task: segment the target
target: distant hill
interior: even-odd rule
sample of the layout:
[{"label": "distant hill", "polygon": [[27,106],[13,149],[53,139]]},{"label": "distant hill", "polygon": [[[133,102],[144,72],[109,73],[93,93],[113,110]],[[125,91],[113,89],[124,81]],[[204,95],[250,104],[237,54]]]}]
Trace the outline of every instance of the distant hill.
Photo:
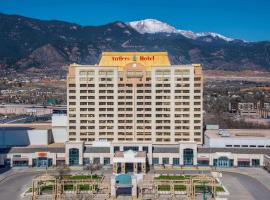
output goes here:
[{"label": "distant hill", "polygon": [[204,69],[213,70],[231,70],[236,71],[247,70],[270,71],[270,41],[254,42],[246,42],[241,40],[229,38],[216,33],[194,33],[190,31],[178,30],[162,22],[154,20],[155,24],[150,23],[151,26],[146,27],[147,24],[115,22],[100,26],[82,26],[77,24],[58,21],[50,21],[27,18],[21,16],[0,14],[0,68],[5,69],[9,68],[21,71],[32,69],[62,70],[61,66],[76,62],[82,64],[94,64],[98,62],[102,51],[168,51],[172,64],[202,63]]}]

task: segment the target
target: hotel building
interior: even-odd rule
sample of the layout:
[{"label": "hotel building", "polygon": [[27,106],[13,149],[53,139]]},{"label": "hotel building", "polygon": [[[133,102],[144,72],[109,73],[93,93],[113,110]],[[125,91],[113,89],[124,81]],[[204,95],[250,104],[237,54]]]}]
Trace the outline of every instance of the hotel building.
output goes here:
[{"label": "hotel building", "polygon": [[127,172],[146,173],[150,166],[167,166],[177,168],[181,166],[252,167],[266,166],[270,170],[270,140],[268,134],[269,130],[221,130],[218,126],[212,125],[206,126],[205,139],[205,145],[201,147],[202,141],[202,70],[199,64],[187,65],[171,65],[167,53],[163,52],[134,52],[130,53],[104,52],[98,65],[83,65],[71,64],[67,79],[67,110],[59,108],[53,110],[52,123],[30,124],[0,124],[0,166],[17,167],[21,166],[46,167],[63,165],[72,166],[80,166],[92,164],[111,165],[114,174]]},{"label": "hotel building", "polygon": [[68,137],[69,141],[82,141],[86,144],[91,144],[95,141],[105,141],[115,143],[124,143],[175,144],[183,142],[195,142],[202,145],[202,98],[203,84],[202,69],[200,64],[180,65],[171,65],[167,52],[103,52],[99,64],[95,65],[80,65],[74,64],[70,65],[67,82],[68,130]]}]

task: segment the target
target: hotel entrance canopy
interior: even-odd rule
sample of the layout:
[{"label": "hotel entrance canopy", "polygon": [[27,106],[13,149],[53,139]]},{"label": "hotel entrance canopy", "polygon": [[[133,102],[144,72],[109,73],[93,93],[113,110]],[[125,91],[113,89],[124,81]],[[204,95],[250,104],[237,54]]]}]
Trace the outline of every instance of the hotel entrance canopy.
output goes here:
[{"label": "hotel entrance canopy", "polygon": [[146,161],[146,153],[142,151],[137,152],[132,150],[129,150],[124,152],[120,151],[116,152],[113,159],[113,163],[145,163]]},{"label": "hotel entrance canopy", "polygon": [[129,150],[124,152],[120,151],[116,152],[113,159],[113,172],[117,174],[119,170],[122,174],[125,174],[126,172],[126,168],[129,164],[133,165],[133,171],[136,175],[137,174],[139,170],[138,171],[138,167],[142,173],[145,173],[146,171],[146,152],[142,151],[137,152],[132,150]]}]

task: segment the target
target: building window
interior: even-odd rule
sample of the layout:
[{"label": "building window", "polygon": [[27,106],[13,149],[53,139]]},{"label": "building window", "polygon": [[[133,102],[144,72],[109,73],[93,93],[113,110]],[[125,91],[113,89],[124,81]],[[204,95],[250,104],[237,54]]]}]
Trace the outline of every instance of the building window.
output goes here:
[{"label": "building window", "polygon": [[69,164],[70,166],[74,166],[79,165],[79,149],[74,148],[70,148],[72,149],[69,149]]},{"label": "building window", "polygon": [[100,164],[100,158],[98,157],[94,157],[93,160],[93,164]]},{"label": "building window", "polygon": [[173,158],[173,165],[179,165],[179,158]]},{"label": "building window", "polygon": [[183,156],[184,160],[184,165],[193,165],[193,149],[184,149],[183,155],[184,154]]},{"label": "building window", "polygon": [[146,151],[144,152],[148,153],[148,147],[147,146],[143,146],[143,151]]},{"label": "building window", "polygon": [[159,163],[159,158],[153,158],[152,161],[153,166],[154,165],[158,165]]},{"label": "building window", "polygon": [[90,163],[90,159],[88,158],[83,158],[83,165],[89,165]]},{"label": "building window", "polygon": [[24,166],[28,166],[28,160],[24,160],[20,161],[19,160],[15,160],[14,162],[13,160],[13,167],[19,167]]},{"label": "building window", "polygon": [[207,159],[198,159],[197,164],[200,166],[209,166],[209,160]]},{"label": "building window", "polygon": [[114,146],[114,153],[118,151],[120,151],[120,147],[118,146]]},{"label": "building window", "polygon": [[238,163],[238,167],[250,167],[250,161],[248,160],[241,160],[239,161],[238,161],[237,165]]},{"label": "building window", "polygon": [[260,160],[258,159],[252,159],[252,166],[255,167],[259,167],[260,165]]},{"label": "building window", "polygon": [[165,157],[163,158],[162,159],[162,164],[165,165],[169,164],[169,158]]},{"label": "building window", "polygon": [[109,157],[105,157],[104,160],[104,165],[110,165],[110,158]]},{"label": "building window", "polygon": [[222,156],[217,159],[214,159],[213,164],[214,166],[221,167],[232,167],[233,165],[233,159],[229,159],[228,157]]},{"label": "building window", "polygon": [[125,146],[123,147],[124,151],[132,150],[133,151],[138,151],[139,150],[138,146]]}]

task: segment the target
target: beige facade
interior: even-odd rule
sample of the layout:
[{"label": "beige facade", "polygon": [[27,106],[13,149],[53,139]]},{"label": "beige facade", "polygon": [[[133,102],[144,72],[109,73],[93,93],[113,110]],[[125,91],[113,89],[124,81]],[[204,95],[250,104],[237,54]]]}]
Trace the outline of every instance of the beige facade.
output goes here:
[{"label": "beige facade", "polygon": [[74,64],[70,66],[67,83],[68,107],[68,136],[69,141],[83,141],[87,144],[96,141],[125,142],[158,143],[168,144],[177,142],[194,141],[202,145],[202,90],[203,86],[201,65],[196,64],[190,65],[171,65],[166,52],[130,52],[126,53],[120,52],[104,52],[99,65],[78,65]]}]

